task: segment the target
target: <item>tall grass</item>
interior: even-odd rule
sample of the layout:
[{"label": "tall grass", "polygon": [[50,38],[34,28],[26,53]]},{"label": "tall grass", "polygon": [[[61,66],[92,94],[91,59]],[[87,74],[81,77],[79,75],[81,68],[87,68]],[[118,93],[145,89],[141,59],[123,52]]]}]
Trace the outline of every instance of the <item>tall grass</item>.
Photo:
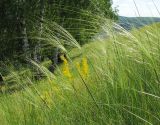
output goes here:
[{"label": "tall grass", "polygon": [[[38,67],[47,77],[40,81],[35,81],[30,78],[29,75],[24,73],[22,77],[16,72],[12,72],[12,76],[13,76],[18,85],[22,85],[23,89],[8,93],[5,91],[7,88],[2,87],[2,92],[0,96],[0,124],[5,125],[61,125],[73,125],[77,124],[81,125],[85,124],[96,125],[156,125],[160,123],[160,66],[160,43],[159,39],[160,37],[158,27],[159,29],[159,24],[145,27],[141,29],[128,32],[118,25],[113,23],[108,23],[105,19],[102,28],[105,33],[106,32],[109,37],[106,39],[101,38],[95,39],[92,43],[84,45],[81,49],[72,49],[68,54],[71,59],[67,61],[68,60],[63,59],[65,63],[59,66],[54,74],[50,73],[45,66],[32,62],[33,66]],[[67,42],[72,42],[69,44],[80,48],[76,41],[67,31],[55,24],[51,27],[56,30],[53,32],[48,28],[44,34],[44,38],[41,38],[54,43],[57,42],[63,49],[63,43],[60,42],[64,40]],[[57,41],[58,39],[54,33],[58,32],[61,32],[61,41]]]}]

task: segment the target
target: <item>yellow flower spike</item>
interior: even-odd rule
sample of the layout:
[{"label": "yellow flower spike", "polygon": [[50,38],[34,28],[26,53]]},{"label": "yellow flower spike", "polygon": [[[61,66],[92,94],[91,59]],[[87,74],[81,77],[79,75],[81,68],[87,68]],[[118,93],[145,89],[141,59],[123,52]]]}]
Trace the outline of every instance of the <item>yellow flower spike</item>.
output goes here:
[{"label": "yellow flower spike", "polygon": [[69,67],[68,65],[64,65],[63,72],[63,74],[69,78],[71,78],[72,77],[70,72]]},{"label": "yellow flower spike", "polygon": [[60,57],[63,61],[64,64],[63,69],[63,74],[70,79],[72,79],[72,76],[70,72],[69,65],[67,60],[64,56],[64,55]]},{"label": "yellow flower spike", "polygon": [[84,77],[88,76],[89,70],[87,58],[83,58],[82,61],[82,74]]}]

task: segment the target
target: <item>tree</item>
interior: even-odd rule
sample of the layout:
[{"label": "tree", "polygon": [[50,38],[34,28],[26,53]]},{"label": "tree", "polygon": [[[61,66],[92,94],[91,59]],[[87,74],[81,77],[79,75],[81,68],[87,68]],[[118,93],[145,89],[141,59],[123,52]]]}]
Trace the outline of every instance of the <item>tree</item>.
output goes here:
[{"label": "tree", "polygon": [[[39,2],[39,6],[40,10],[39,8],[40,12],[39,11],[40,15],[39,13],[40,20],[39,25],[39,37],[41,37],[43,30],[43,25],[45,10],[45,1],[44,0],[40,0]],[[36,62],[40,62],[41,60],[41,42],[39,39],[37,43],[35,46],[34,55],[34,59]]]},{"label": "tree", "polygon": [[58,24],[62,26],[66,29],[77,39],[80,44],[84,44],[89,39],[98,31],[97,29],[99,28],[98,23],[98,21],[100,21],[97,17],[96,19],[96,15],[102,16],[106,18],[110,18],[111,19],[116,20],[117,18],[116,12],[114,12],[111,6],[112,5],[112,1],[110,0],[60,0],[62,1],[57,0],[56,2],[55,0],[53,5],[52,3],[52,8],[54,8],[54,12],[52,13],[57,19],[55,20]]},{"label": "tree", "polygon": [[4,59],[5,57],[12,58],[18,57],[27,58],[34,58],[35,61],[40,61],[41,55],[40,56],[41,46],[44,42],[40,40],[34,40],[30,38],[34,35],[40,37],[41,37],[43,30],[43,24],[44,20],[53,21],[57,22],[60,25],[69,31],[77,40],[81,44],[83,44],[94,35],[98,31],[99,27],[99,19],[95,15],[103,16],[107,18],[118,19],[115,13],[111,7],[113,1],[109,0],[46,0],[48,1],[42,0],[0,0],[0,14],[1,18],[0,23],[0,45],[2,49],[0,51],[0,57]]}]

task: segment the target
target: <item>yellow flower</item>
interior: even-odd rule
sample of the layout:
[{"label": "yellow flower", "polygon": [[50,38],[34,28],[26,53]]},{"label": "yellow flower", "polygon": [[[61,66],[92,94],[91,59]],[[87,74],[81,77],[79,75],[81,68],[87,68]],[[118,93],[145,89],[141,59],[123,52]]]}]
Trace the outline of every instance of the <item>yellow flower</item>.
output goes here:
[{"label": "yellow flower", "polygon": [[69,67],[68,65],[64,65],[63,69],[63,73],[66,77],[71,78],[72,77],[70,72]]},{"label": "yellow flower", "polygon": [[81,63],[77,62],[76,65],[76,67],[78,71],[80,74],[81,75],[84,77],[87,77],[89,73],[89,68],[87,58],[82,58],[82,59]]},{"label": "yellow flower", "polygon": [[63,74],[67,77],[71,79],[72,77],[71,73],[70,72],[69,65],[67,60],[64,56],[64,55],[60,57],[63,61],[64,64],[63,69]]},{"label": "yellow flower", "polygon": [[89,71],[87,58],[83,58],[82,61],[82,74],[84,77],[88,76]]}]

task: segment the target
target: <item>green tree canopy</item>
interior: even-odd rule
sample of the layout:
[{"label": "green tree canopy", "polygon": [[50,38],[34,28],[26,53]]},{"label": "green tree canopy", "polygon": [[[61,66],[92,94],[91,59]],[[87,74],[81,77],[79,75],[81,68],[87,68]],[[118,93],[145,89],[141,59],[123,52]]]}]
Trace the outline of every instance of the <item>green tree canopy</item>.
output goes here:
[{"label": "green tree canopy", "polygon": [[33,50],[35,50],[35,46],[40,45],[41,41],[35,40],[30,39],[33,34],[40,37],[43,29],[43,24],[44,20],[53,21],[57,22],[61,26],[68,30],[77,40],[80,44],[84,44],[86,41],[92,37],[98,28],[96,17],[93,15],[103,16],[107,18],[113,19],[117,19],[117,15],[113,10],[111,6],[113,1],[109,0],[95,0],[33,0],[0,0],[0,17],[1,15],[0,24],[0,44],[1,48],[0,53],[0,57],[13,57],[14,54],[18,56],[25,53],[29,53]]}]

